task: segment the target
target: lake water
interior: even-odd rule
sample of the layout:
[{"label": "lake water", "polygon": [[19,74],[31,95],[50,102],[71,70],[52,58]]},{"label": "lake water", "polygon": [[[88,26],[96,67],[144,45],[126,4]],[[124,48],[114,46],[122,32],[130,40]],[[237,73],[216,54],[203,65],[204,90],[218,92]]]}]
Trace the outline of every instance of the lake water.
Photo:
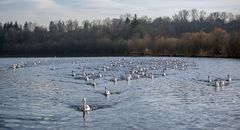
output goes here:
[{"label": "lake water", "polygon": [[[189,129],[193,130],[198,129],[240,129],[240,60],[236,59],[212,58],[179,58],[157,57],[97,57],[93,58],[0,58],[0,129],[14,129],[18,130],[23,129],[77,129],[120,129],[124,130],[129,129],[133,130],[146,129]],[[82,113],[82,100],[85,96],[87,100],[87,104],[91,107],[91,111]],[[215,87],[214,80],[225,80],[225,84],[219,87]],[[12,64],[24,64],[23,67],[12,69]],[[108,96],[104,96],[105,86],[112,93]],[[126,82],[126,76],[131,74],[131,80]],[[228,73],[232,79],[231,83],[227,81]],[[92,79],[95,79],[96,86],[92,86]],[[208,82],[208,76],[212,78],[212,82]],[[114,76],[118,81],[113,83]],[[90,78],[86,82],[86,76]]]}]

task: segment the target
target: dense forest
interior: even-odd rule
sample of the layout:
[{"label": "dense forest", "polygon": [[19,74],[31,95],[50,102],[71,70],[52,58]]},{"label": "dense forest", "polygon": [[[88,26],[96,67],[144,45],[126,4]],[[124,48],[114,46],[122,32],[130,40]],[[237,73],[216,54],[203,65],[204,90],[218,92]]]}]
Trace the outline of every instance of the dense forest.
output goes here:
[{"label": "dense forest", "polygon": [[12,22],[0,23],[0,56],[4,57],[5,56],[115,56],[152,55],[156,56],[160,55],[169,56],[200,56],[223,57],[240,57],[240,15],[236,15],[231,13],[221,12],[215,12],[207,14],[205,11],[199,11],[195,9],[190,10],[182,10],[173,16],[171,17],[160,17],[153,19],[146,17],[139,17],[136,15],[125,14],[120,16],[120,18],[97,20],[90,21],[86,20],[79,24],[78,20],[58,21],[50,21],[49,26],[45,27],[32,22],[26,22],[22,25],[17,23],[17,21]]}]

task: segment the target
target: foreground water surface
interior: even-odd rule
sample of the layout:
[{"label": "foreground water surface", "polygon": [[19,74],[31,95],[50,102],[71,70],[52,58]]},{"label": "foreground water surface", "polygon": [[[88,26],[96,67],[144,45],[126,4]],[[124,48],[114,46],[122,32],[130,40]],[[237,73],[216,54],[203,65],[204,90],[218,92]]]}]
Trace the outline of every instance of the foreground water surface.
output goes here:
[{"label": "foreground water surface", "polygon": [[[69,129],[73,130],[84,129],[165,129],[240,129],[240,60],[235,59],[211,58],[180,58],[158,57],[97,57],[93,58],[0,58],[0,129]],[[87,100],[87,104],[91,107],[91,111],[82,113],[82,100],[85,96]],[[214,80],[225,81],[224,85],[217,87]],[[104,95],[105,87],[112,93],[106,96]],[[13,64],[20,65],[19,68],[13,69]],[[210,75],[212,82],[207,81]],[[232,81],[228,81],[228,73]],[[97,85],[92,85],[94,81]]]}]

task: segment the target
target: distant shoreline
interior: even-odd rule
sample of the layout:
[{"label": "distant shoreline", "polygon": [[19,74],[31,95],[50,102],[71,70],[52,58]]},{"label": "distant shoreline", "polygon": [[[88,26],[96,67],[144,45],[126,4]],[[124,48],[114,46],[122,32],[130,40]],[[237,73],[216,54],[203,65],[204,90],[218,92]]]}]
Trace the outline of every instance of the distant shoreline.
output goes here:
[{"label": "distant shoreline", "polygon": [[50,55],[31,55],[33,56],[25,55],[0,55],[0,58],[60,58],[77,57],[175,57],[192,58],[230,58],[239,59],[240,57],[236,57],[220,56],[194,56],[178,55],[60,55],[56,56]]}]

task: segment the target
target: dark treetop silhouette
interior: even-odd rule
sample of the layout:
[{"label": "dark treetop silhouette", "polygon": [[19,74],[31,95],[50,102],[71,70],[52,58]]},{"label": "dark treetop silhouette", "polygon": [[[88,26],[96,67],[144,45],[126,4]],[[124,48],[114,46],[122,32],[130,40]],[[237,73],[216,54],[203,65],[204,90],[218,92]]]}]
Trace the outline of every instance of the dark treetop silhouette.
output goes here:
[{"label": "dark treetop silhouette", "polygon": [[78,21],[69,20],[65,22],[60,20],[58,21],[51,21],[48,28],[36,24],[31,22],[25,22],[24,26],[14,22],[0,23],[0,56],[82,56],[117,56],[140,55],[158,55],[181,56],[196,56],[231,57],[240,57],[240,15],[233,15],[232,13],[220,12],[214,12],[207,15],[205,11],[199,11],[195,9],[190,10],[183,10],[171,17],[160,17],[153,20],[147,17],[138,18],[136,14],[132,16],[129,14],[121,15],[119,19],[113,19],[95,20],[91,21],[85,20],[82,25],[79,25]]}]

